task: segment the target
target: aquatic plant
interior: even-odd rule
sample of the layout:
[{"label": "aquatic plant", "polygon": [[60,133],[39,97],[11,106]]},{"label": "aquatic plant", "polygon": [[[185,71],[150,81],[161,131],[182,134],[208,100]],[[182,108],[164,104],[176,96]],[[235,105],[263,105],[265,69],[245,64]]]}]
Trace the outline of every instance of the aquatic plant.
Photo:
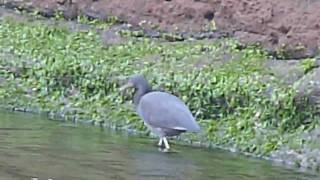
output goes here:
[{"label": "aquatic plant", "polygon": [[296,100],[296,92],[294,88],[283,84],[278,80],[263,66],[263,62],[268,58],[267,54],[258,47],[254,46],[244,48],[237,42],[231,39],[224,39],[212,41],[196,41],[173,43],[141,37],[133,37],[127,34],[127,43],[115,45],[104,45],[95,30],[89,30],[78,32],[71,32],[64,28],[40,24],[28,24],[4,19],[0,25],[0,74],[3,79],[0,84],[0,101],[3,105],[15,107],[37,108],[43,111],[63,114],[66,119],[78,120],[83,119],[95,122],[101,122],[121,128],[130,128],[142,130],[146,130],[137,116],[124,101],[125,96],[119,93],[118,87],[126,76],[136,73],[145,73],[153,85],[177,95],[185,101],[205,129],[205,138],[219,145],[257,154],[266,154],[287,142],[285,134],[294,134],[302,129],[307,130],[313,127],[311,123],[305,123],[305,119],[313,118],[314,114],[311,106],[306,103]]}]

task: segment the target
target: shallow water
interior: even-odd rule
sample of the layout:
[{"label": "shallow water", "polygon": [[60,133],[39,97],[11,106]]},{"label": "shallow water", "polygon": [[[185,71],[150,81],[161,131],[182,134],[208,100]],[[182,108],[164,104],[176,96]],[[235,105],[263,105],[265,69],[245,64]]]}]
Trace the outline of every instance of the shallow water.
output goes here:
[{"label": "shallow water", "polygon": [[140,137],[134,137],[123,134],[112,132],[95,127],[78,125],[74,126],[67,126],[60,122],[50,121],[41,116],[21,113],[9,113],[0,111],[0,179],[9,180],[13,179],[15,180],[36,178],[40,180],[54,179],[61,180],[70,180],[74,179],[78,180],[127,179],[198,179],[220,179],[227,180],[254,179],[269,180],[278,179],[320,179],[309,173],[304,173],[287,169],[273,165],[267,161],[249,158],[219,150],[208,150],[176,145],[172,145],[176,153],[166,153],[160,152],[156,146],[156,140]]}]

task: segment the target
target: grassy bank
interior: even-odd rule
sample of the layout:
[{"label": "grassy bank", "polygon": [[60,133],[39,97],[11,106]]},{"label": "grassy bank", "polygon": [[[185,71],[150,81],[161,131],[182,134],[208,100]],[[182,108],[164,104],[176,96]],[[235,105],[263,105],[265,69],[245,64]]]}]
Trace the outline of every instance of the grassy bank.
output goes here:
[{"label": "grassy bank", "polygon": [[[146,130],[140,120],[132,110],[132,107],[123,101],[128,97],[120,95],[118,88],[126,76],[136,73],[144,73],[153,85],[175,94],[182,98],[189,106],[202,125],[205,139],[218,145],[260,155],[267,155],[289,141],[289,139],[302,132],[307,132],[317,126],[317,121],[304,121],[315,118],[312,107],[301,99],[296,99],[296,92],[293,87],[284,84],[272,75],[264,65],[267,55],[257,47],[248,47],[244,48],[232,39],[225,39],[213,41],[202,41],[171,43],[164,41],[130,37],[126,39],[126,43],[115,45],[104,45],[96,32],[92,30],[77,32],[71,32],[63,28],[37,24],[18,23],[11,20],[5,20],[0,23],[0,104],[9,107],[23,107],[48,112],[61,113],[68,119],[77,119],[92,120],[115,125],[119,127]],[[192,136],[196,140],[200,137]]]}]

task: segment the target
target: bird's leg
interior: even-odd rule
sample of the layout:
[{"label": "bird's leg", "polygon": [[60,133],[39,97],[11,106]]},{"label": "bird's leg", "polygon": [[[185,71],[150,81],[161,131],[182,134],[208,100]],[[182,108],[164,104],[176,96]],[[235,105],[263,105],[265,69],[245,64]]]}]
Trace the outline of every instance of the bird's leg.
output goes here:
[{"label": "bird's leg", "polygon": [[163,138],[161,136],[158,144],[158,146],[162,146]]},{"label": "bird's leg", "polygon": [[168,142],[165,136],[163,139],[163,141],[165,145],[165,147],[166,149],[170,149],[169,143]]}]

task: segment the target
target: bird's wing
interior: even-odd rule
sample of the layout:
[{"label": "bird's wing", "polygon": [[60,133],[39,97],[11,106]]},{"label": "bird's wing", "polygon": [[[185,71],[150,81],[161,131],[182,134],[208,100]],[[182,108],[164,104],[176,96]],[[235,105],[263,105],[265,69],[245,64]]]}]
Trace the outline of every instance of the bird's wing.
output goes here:
[{"label": "bird's wing", "polygon": [[189,109],[179,98],[170,94],[163,92],[151,92],[142,97],[139,104],[138,108],[138,112],[141,117],[146,123],[156,127],[167,128],[172,129],[192,131],[197,131],[200,129]]}]

